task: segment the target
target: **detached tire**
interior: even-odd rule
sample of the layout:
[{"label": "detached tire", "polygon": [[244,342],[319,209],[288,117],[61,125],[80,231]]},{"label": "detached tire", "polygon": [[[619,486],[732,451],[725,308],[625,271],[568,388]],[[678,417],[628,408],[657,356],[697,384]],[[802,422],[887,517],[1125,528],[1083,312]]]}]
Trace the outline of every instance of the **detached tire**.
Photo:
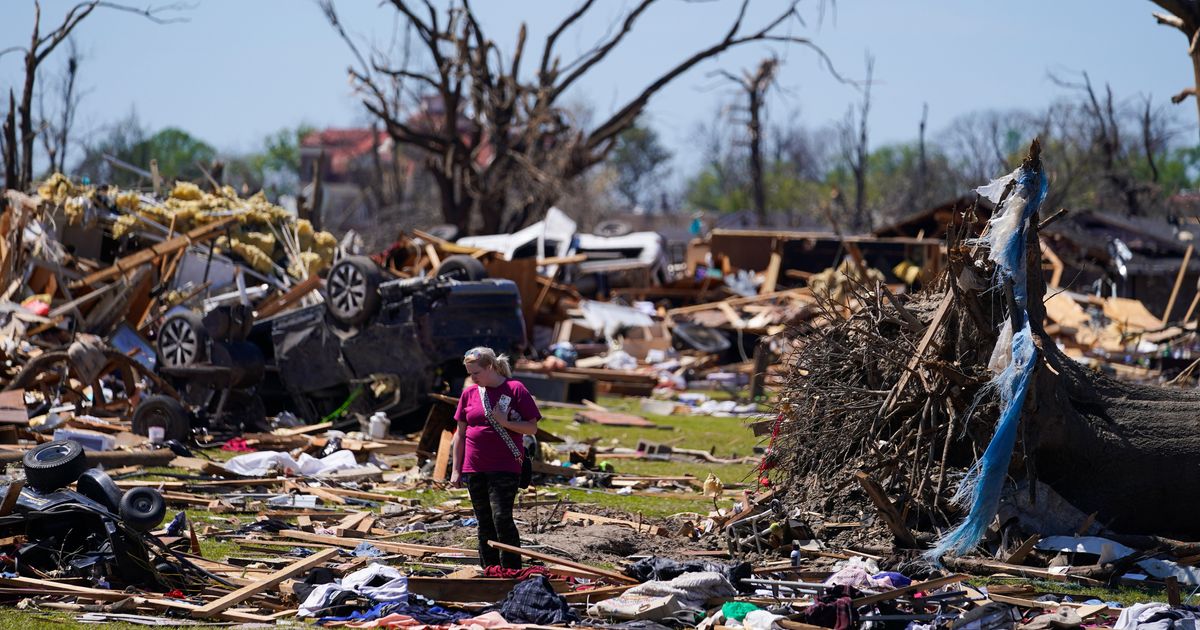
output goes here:
[{"label": "detached tire", "polygon": [[488,277],[487,271],[479,260],[473,257],[465,255],[453,255],[443,260],[434,273],[434,277],[464,281],[479,281]]},{"label": "detached tire", "polygon": [[145,398],[139,403],[134,412],[132,420],[132,428],[134,433],[144,436],[148,436],[150,427],[162,427],[164,431],[164,440],[176,440],[183,442],[188,439],[191,431],[191,425],[190,416],[179,401],[169,396],[159,395],[154,395]]},{"label": "detached tire", "polygon": [[93,468],[83,471],[77,481],[77,488],[79,493],[86,497],[103,505],[113,514],[119,514],[120,505],[123,493],[106,473],[98,468]]},{"label": "detached tire", "polygon": [[326,305],[331,316],[339,323],[350,326],[357,326],[366,322],[379,308],[381,299],[377,290],[382,279],[378,266],[369,258],[361,256],[349,256],[340,260],[330,269],[326,282]]},{"label": "detached tire", "polygon": [[41,492],[51,492],[63,488],[76,481],[87,468],[86,456],[81,445],[77,442],[66,440],[56,440],[36,447],[24,454],[23,461],[27,481],[35,489]]},{"label": "detached tire", "polygon": [[157,490],[147,487],[137,487],[126,492],[119,505],[119,514],[123,522],[132,529],[139,532],[147,532],[155,528],[163,521],[166,511],[166,505],[164,499]]}]

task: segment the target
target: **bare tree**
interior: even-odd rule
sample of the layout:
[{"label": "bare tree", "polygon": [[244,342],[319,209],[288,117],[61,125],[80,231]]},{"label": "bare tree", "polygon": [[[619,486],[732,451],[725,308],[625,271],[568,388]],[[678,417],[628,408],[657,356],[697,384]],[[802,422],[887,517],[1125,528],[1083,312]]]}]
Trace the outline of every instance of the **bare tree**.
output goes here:
[{"label": "bare tree", "polygon": [[[67,12],[59,26],[47,33],[41,31],[41,3],[35,1],[35,18],[28,47],[15,46],[0,50],[0,56],[12,52],[24,52],[24,80],[20,101],[15,106],[15,116],[19,117],[20,146],[6,146],[6,160],[19,160],[20,168],[13,179],[6,178],[6,187],[22,189],[28,187],[33,177],[33,157],[36,134],[32,109],[39,67],[56,48],[71,35],[75,28],[97,8],[105,8],[138,14],[153,22],[161,24],[186,21],[181,18],[164,18],[160,16],[165,12],[179,10],[187,6],[179,3],[160,7],[139,8],[101,0],[92,0],[76,4]],[[6,165],[6,174],[12,168]]]},{"label": "bare tree", "polygon": [[[867,207],[866,190],[868,174],[869,141],[868,134],[868,125],[873,77],[874,57],[868,53],[866,60],[866,79],[861,89],[862,97],[857,113],[850,107],[841,129],[841,145],[844,163],[850,171],[854,185],[854,193],[851,222],[855,229],[868,231],[872,228],[873,220]],[[845,198],[839,195],[839,202],[845,210]]]},{"label": "bare tree", "polygon": [[70,133],[82,94],[76,86],[79,70],[83,57],[76,44],[74,38],[70,38],[63,71],[54,87],[54,95],[61,99],[58,114],[58,120],[54,121],[46,109],[46,90],[41,91],[39,97],[39,115],[41,122],[39,134],[48,158],[50,171],[65,172],[65,161],[69,146]]},{"label": "bare tree", "polygon": [[762,118],[762,113],[768,88],[773,84],[779,61],[778,57],[772,56],[761,61],[754,72],[746,71],[740,77],[726,71],[720,71],[721,75],[738,85],[745,94],[747,101],[746,109],[748,114],[747,125],[750,172],[754,210],[758,214],[761,225],[766,226],[768,221],[767,212],[766,187],[764,174]]},{"label": "bare tree", "polygon": [[[563,193],[563,185],[605,159],[622,131],[633,125],[654,95],[694,66],[732,48],[755,42],[794,43],[812,48],[832,72],[828,58],[811,40],[786,34],[787,29],[801,22],[794,0],[780,14],[755,30],[744,26],[749,0],[742,1],[738,14],[722,38],[669,68],[598,124],[585,128],[560,105],[563,95],[609,55],[636,27],[639,19],[657,0],[639,0],[593,48],[565,64],[556,49],[557,41],[597,3],[585,0],[553,29],[542,44],[533,78],[521,76],[527,41],[525,24],[519,28],[515,48],[506,56],[486,34],[467,0],[452,2],[441,12],[428,0],[420,8],[404,0],[391,0],[392,5],[414,30],[431,66],[424,71],[394,65],[377,52],[365,56],[344,30],[331,0],[320,1],[330,23],[351,49],[357,64],[349,72],[362,91],[366,108],[379,117],[396,143],[415,147],[426,155],[425,166],[439,187],[444,220],[468,231],[473,216],[481,216],[483,232],[499,231],[502,225],[517,226],[537,217]],[[413,116],[390,95],[398,91],[424,106]]]},{"label": "bare tree", "polygon": [[1193,65],[1193,81],[1191,86],[1182,90],[1171,99],[1177,104],[1185,100],[1189,96],[1196,97],[1197,112],[1200,116],[1200,97],[1197,97],[1197,89],[1200,89],[1200,0],[1151,0],[1157,5],[1167,11],[1167,13],[1155,12],[1151,13],[1159,24],[1175,27],[1186,36],[1189,43],[1188,53]]}]

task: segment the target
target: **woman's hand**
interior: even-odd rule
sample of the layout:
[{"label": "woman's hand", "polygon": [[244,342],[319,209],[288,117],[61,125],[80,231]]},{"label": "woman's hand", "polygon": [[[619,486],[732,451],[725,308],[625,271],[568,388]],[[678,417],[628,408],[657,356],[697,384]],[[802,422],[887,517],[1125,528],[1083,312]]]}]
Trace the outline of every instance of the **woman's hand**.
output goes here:
[{"label": "woman's hand", "polygon": [[502,426],[506,424],[509,420],[508,414],[503,411],[498,403],[492,407],[491,413],[492,417],[499,422]]},{"label": "woman's hand", "polygon": [[452,472],[450,479],[450,483],[453,487],[458,488],[462,488],[463,484],[461,476],[461,471],[456,470]]}]

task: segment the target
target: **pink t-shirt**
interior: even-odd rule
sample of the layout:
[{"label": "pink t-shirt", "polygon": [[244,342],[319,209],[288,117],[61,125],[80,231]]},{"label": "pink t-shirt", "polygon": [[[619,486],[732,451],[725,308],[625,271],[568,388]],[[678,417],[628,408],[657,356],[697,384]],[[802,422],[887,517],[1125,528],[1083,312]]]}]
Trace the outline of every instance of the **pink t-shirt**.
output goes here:
[{"label": "pink t-shirt", "polygon": [[[503,439],[487,419],[475,384],[464,389],[455,414],[456,421],[466,423],[463,473],[484,472],[505,472],[520,473],[521,466]],[[519,381],[510,379],[497,387],[489,387],[486,391],[490,404],[494,407],[504,395],[510,396],[509,415],[510,420],[536,421],[542,418],[532,396]],[[518,449],[522,449],[522,436],[516,432],[508,431]]]}]

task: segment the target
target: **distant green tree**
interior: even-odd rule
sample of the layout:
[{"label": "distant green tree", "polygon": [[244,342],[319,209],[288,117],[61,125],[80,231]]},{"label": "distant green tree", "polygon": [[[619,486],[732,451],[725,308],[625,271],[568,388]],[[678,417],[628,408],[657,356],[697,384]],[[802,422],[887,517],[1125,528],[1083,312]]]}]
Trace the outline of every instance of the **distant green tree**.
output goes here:
[{"label": "distant green tree", "polygon": [[146,178],[131,170],[115,165],[107,156],[144,171],[149,171],[151,159],[157,160],[158,170],[164,181],[169,183],[175,180],[200,180],[204,178],[201,167],[208,168],[218,155],[212,146],[180,129],[169,127],[149,136],[134,112],[114,125],[98,142],[86,146],[84,156],[76,170],[77,175],[86,176],[99,183],[109,183],[121,186],[137,186],[146,184]]},{"label": "distant green tree", "polygon": [[648,205],[652,195],[664,175],[672,155],[663,145],[657,133],[653,128],[643,125],[639,122],[621,132],[618,136],[615,147],[607,160],[617,175],[616,189],[630,206]]},{"label": "distant green tree", "polygon": [[245,155],[226,156],[225,180],[236,188],[252,192],[263,190],[271,200],[283,194],[295,194],[299,188],[300,146],[301,139],[316,129],[312,126],[303,124],[293,128],[283,128],[266,136],[258,150]]}]

